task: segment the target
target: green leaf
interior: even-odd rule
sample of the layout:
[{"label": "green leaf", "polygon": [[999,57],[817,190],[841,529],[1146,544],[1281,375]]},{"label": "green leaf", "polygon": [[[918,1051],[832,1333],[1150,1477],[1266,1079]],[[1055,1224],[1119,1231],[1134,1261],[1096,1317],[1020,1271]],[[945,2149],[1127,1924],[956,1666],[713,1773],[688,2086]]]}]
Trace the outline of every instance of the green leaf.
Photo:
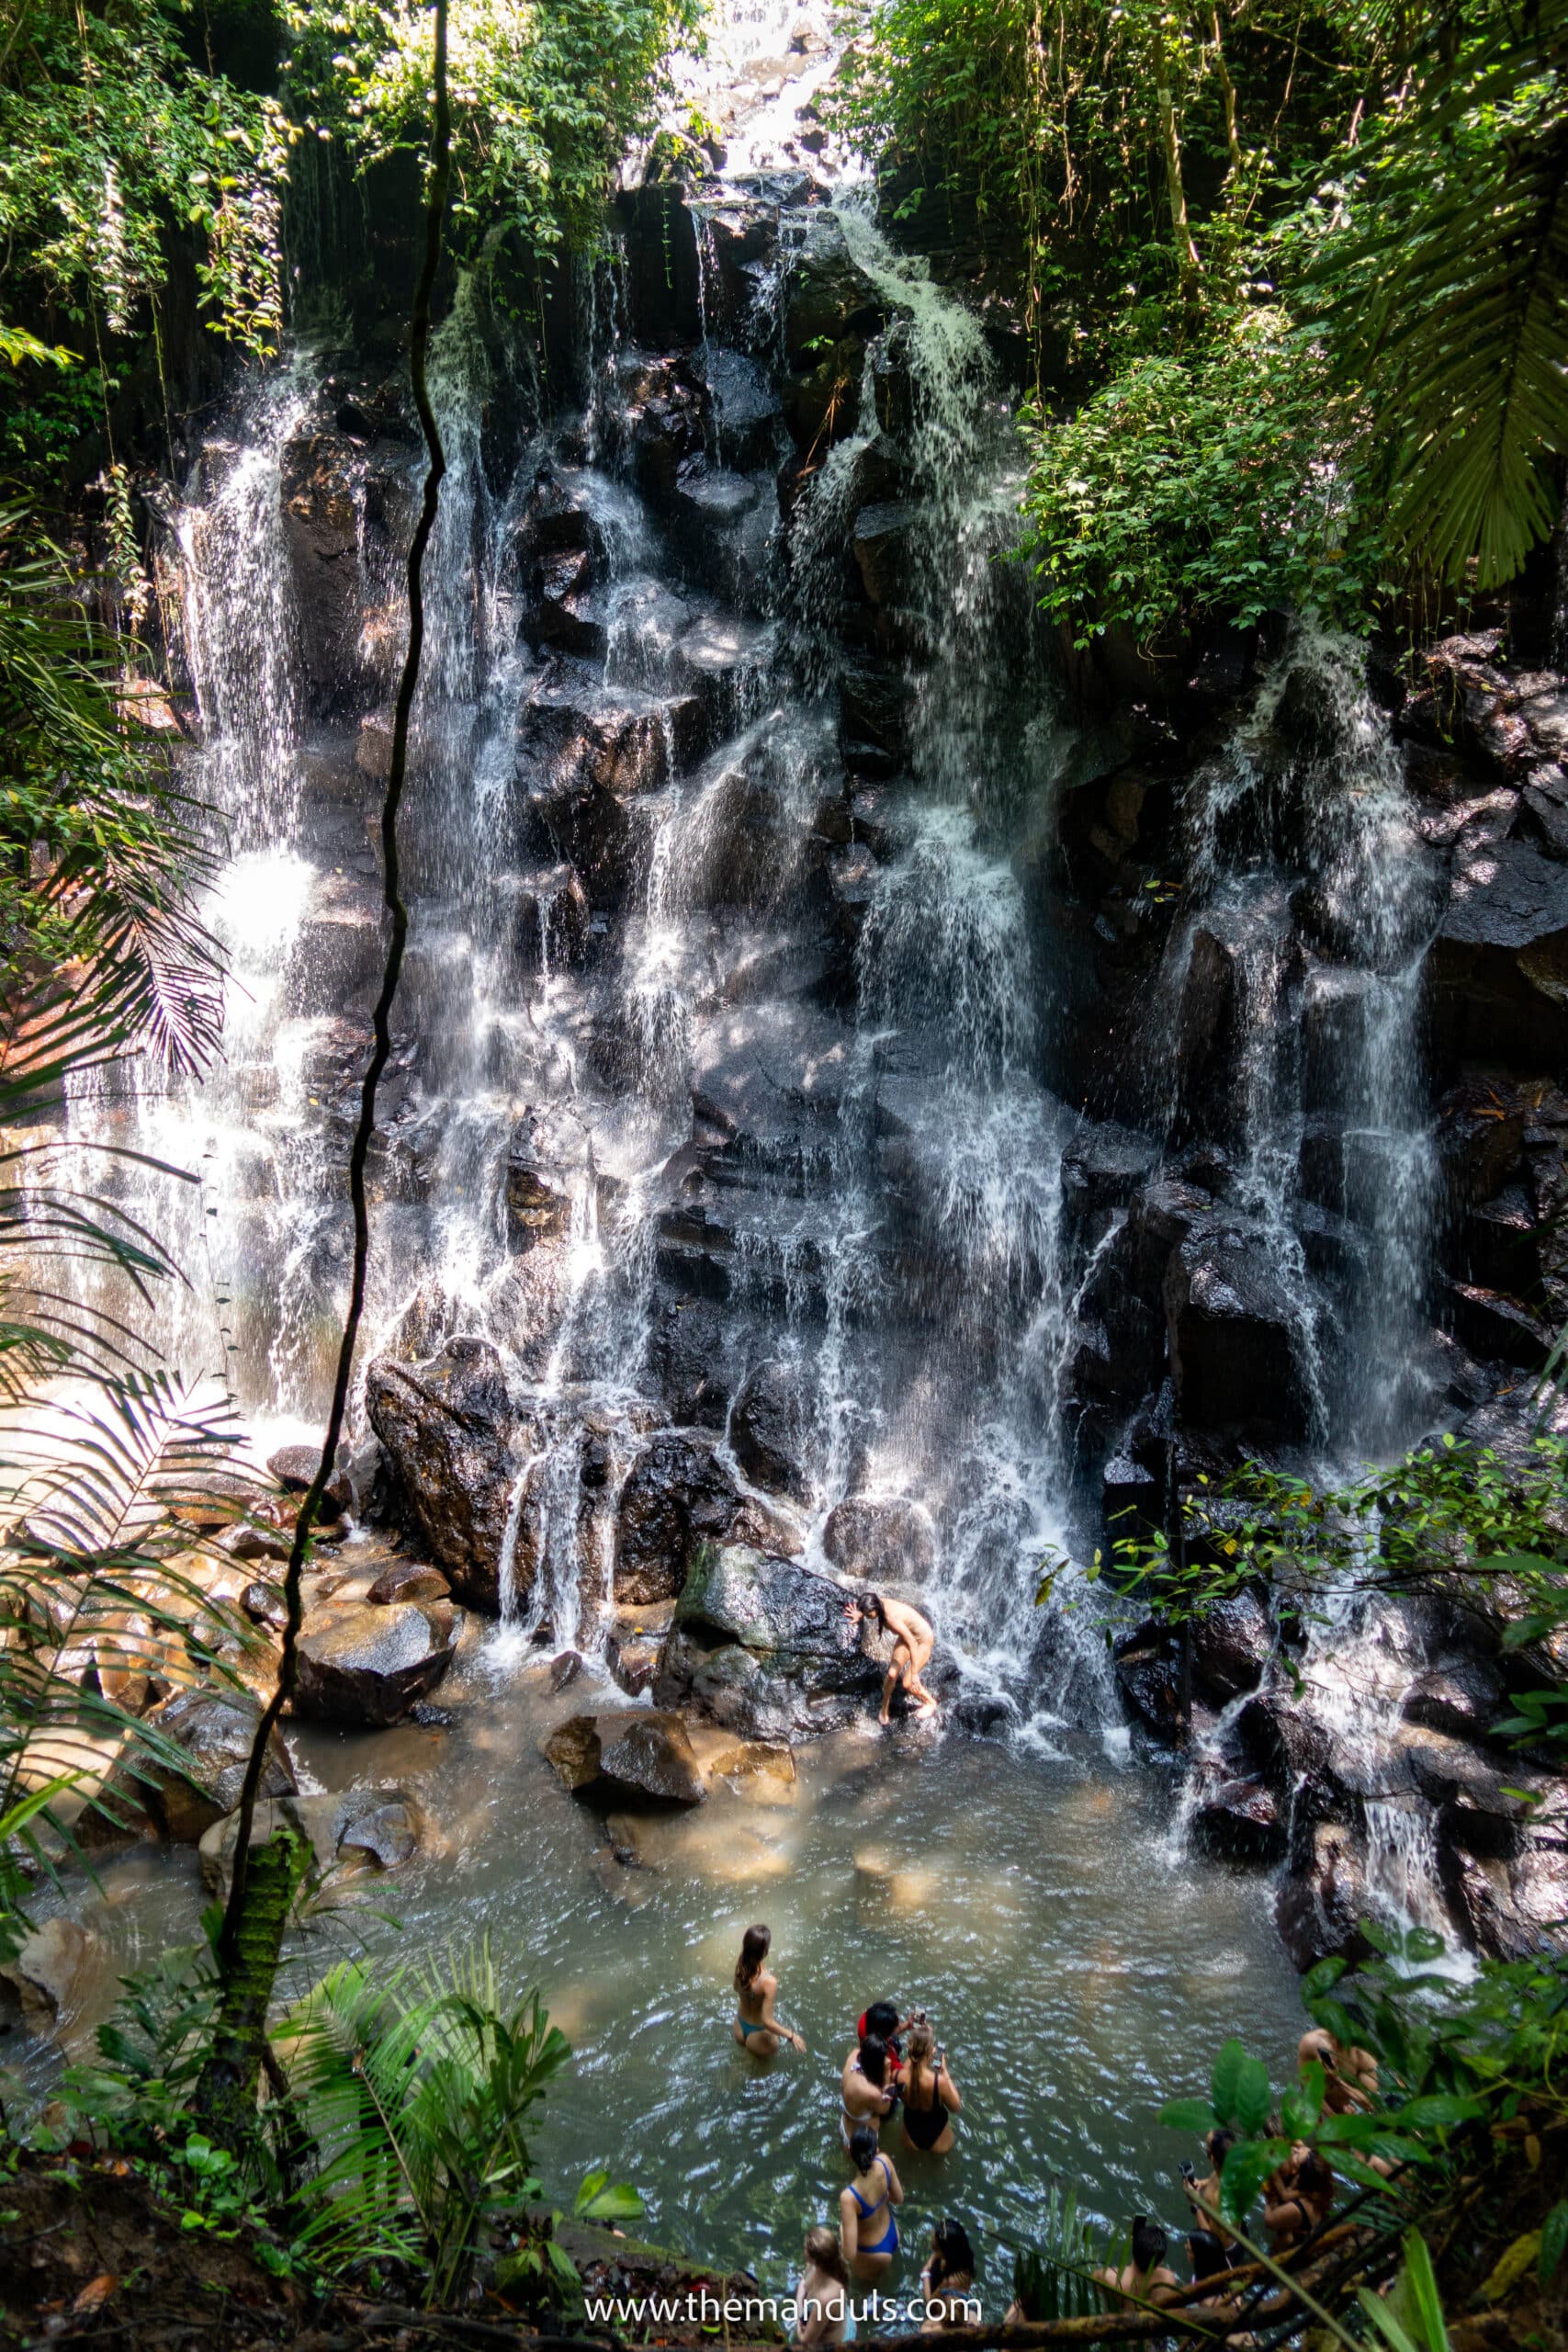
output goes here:
[{"label": "green leaf", "polygon": [[1541,2226],[1539,2263],[1539,2277],[1543,2289],[1549,2285],[1568,2246],[1568,2199],[1561,2199],[1548,2213]]},{"label": "green leaf", "polygon": [[1235,2115],[1238,2085],[1248,2060],[1245,2045],[1237,2037],[1226,2039],[1216,2056],[1212,2073],[1211,2096],[1214,2116],[1228,2124]]},{"label": "green leaf", "polygon": [[1215,2126],[1216,2119],[1215,2111],[1207,2101],[1193,2098],[1183,2098],[1166,2103],[1159,2111],[1158,2121],[1165,2127],[1188,2132],[1205,2133]]},{"label": "green leaf", "polygon": [[1262,2061],[1248,2057],[1239,2071],[1235,2086],[1233,2112],[1244,2132],[1252,2136],[1262,2130],[1268,2119],[1271,2099],[1268,2071]]}]

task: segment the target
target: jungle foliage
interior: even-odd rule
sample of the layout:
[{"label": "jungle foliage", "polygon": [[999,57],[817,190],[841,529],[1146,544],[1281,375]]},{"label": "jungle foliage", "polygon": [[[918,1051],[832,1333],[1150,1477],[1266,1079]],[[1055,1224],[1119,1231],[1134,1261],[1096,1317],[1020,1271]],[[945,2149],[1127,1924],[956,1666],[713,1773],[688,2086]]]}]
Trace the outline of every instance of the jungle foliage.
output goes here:
[{"label": "jungle foliage", "polygon": [[1026,0],[862,0],[838,110],[841,126],[878,164],[890,203],[932,243],[974,243],[990,269],[1014,273],[1037,371],[1027,518],[1046,606],[1083,640],[1117,622],[1152,646],[1211,615],[1242,616],[1271,602],[1366,626],[1380,604],[1414,592],[1485,592],[1509,581],[1557,520],[1568,415],[1568,10],[1562,0],[1430,0],[1393,7],[1335,0],[1304,10],[1269,0],[1077,0],[1051,11]]}]

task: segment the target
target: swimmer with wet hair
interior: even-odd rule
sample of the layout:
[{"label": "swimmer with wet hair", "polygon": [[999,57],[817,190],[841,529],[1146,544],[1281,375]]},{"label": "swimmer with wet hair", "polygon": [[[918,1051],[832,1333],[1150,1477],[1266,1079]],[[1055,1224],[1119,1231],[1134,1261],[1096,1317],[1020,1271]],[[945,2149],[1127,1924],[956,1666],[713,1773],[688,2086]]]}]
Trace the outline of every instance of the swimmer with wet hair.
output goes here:
[{"label": "swimmer with wet hair", "polygon": [[1180,2289],[1180,2282],[1165,2263],[1168,2241],[1165,2231],[1154,2221],[1140,2215],[1132,2223],[1131,2261],[1119,2270],[1108,2266],[1092,2273],[1095,2281],[1135,2309],[1165,2305]]},{"label": "swimmer with wet hair", "polygon": [[849,2153],[856,2177],[840,2194],[840,2234],[842,2249],[853,2277],[863,2285],[880,2280],[890,2268],[900,2244],[893,2209],[903,2202],[903,2188],[890,2158],[878,2149],[876,2135],[869,2124],[861,2123],[850,2133]]},{"label": "swimmer with wet hair", "polygon": [[771,1928],[761,1922],[747,1928],[734,1973],[737,2010],[732,2021],[732,2038],[750,2057],[772,2058],[785,2041],[804,2055],[807,2049],[803,2037],[774,2016],[777,1980],[765,1964],[771,1946]]}]

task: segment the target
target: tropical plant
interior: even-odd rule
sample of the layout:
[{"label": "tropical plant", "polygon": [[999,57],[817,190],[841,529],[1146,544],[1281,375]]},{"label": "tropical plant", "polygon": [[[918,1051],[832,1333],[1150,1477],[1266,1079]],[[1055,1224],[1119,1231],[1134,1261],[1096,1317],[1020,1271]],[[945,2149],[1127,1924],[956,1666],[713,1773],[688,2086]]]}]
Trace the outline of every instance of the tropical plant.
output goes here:
[{"label": "tropical plant", "polygon": [[1292,606],[1332,624],[1363,625],[1382,554],[1365,481],[1366,419],[1336,395],[1322,342],[1298,332],[1278,306],[1239,311],[1216,336],[1190,356],[1138,356],[1067,419],[1051,423],[1036,409],[1027,412],[1032,461],[1023,504],[1042,608],[1068,625],[1078,646],[1120,622],[1147,645],[1215,614],[1245,627],[1270,607]]},{"label": "tropical plant", "polygon": [[1014,2250],[1013,2297],[1026,2321],[1032,2324],[1087,2316],[1103,2309],[1103,2299],[1089,2275],[1094,2267],[1113,2262],[1116,2253],[1108,2245],[1097,2249],[1086,2220],[1079,2214],[1077,2191],[1054,2183],[1045,2198],[1037,2235]]},{"label": "tropical plant", "polygon": [[510,2010],[502,2008],[488,1944],[476,1954],[450,1961],[444,1973],[375,1972],[355,1961],[336,1965],[286,2018],[280,2032],[288,2080],[324,2161],[301,2195],[300,2247],[325,2269],[391,2262],[416,2269],[426,2278],[426,2301],[441,2306],[460,2299],[477,2260],[506,2224],[516,2225],[540,2186],[531,2172],[525,2129],[531,2112],[570,2058],[570,2046],[533,1992]]},{"label": "tropical plant", "polygon": [[280,322],[279,198],[292,133],[276,100],[247,91],[196,62],[179,0],[107,0],[89,10],[54,0],[9,0],[0,17],[0,235],[6,240],[9,282],[36,304],[57,306],[77,329],[84,348],[98,352],[103,335],[126,331],[165,282],[170,222],[196,234],[199,292],[213,326],[254,351],[273,347]]},{"label": "tropical plant", "polygon": [[[452,242],[461,258],[473,258],[512,232],[528,264],[568,239],[577,253],[593,252],[602,241],[604,198],[610,174],[630,140],[649,131],[670,90],[665,69],[671,50],[697,40],[702,0],[557,0],[548,7],[520,5],[518,0],[453,0],[449,35],[453,139]],[[403,151],[423,155],[429,141],[432,7],[414,0],[284,0],[282,14],[292,41],[283,83],[294,117],[339,139],[358,171]]]},{"label": "tropical plant", "polygon": [[1373,407],[1392,460],[1392,520],[1414,561],[1442,579],[1486,589],[1509,580],[1556,524],[1562,499],[1553,462],[1568,452],[1568,8],[1563,0],[1542,0],[1522,11],[1495,6],[1413,68],[1403,101],[1374,122],[1347,167],[1339,195],[1348,220],[1322,248],[1315,274],[1339,335],[1344,365]]}]

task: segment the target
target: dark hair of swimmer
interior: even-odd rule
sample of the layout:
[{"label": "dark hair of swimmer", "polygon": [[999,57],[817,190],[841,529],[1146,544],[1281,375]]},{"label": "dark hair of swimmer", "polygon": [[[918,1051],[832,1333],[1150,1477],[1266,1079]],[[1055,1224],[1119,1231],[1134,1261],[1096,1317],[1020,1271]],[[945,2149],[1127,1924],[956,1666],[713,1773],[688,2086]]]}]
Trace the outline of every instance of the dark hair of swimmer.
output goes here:
[{"label": "dark hair of swimmer", "polygon": [[887,2044],[878,2036],[868,2033],[861,2041],[859,2049],[861,2073],[877,2087],[885,2087],[887,2076]]},{"label": "dark hair of swimmer", "polygon": [[1205,2140],[1206,2152],[1216,2172],[1222,2171],[1230,2149],[1236,2144],[1237,2134],[1226,2129],[1217,2129],[1210,2132]]},{"label": "dark hair of swimmer", "polygon": [[763,1924],[756,1924],[746,1928],[740,1952],[734,1973],[734,1984],[738,1992],[744,1993],[750,1990],[771,1947],[771,1928]]},{"label": "dark hair of swimmer", "polygon": [[1230,2256],[1219,2239],[1211,2232],[1200,2231],[1189,2234],[1188,2248],[1195,2282],[1201,2282],[1225,2270],[1230,2265]]},{"label": "dark hair of swimmer", "polygon": [[876,2133],[869,2125],[863,2123],[855,2126],[849,2135],[849,2153],[858,2173],[863,2174],[869,2170],[877,2154],[878,2143]]},{"label": "dark hair of swimmer", "polygon": [[879,1594],[867,1589],[858,1596],[858,1604],[863,1615],[871,1619],[878,1624],[885,1627],[886,1623],[883,1602]]},{"label": "dark hair of swimmer", "polygon": [[886,2043],[892,2044],[898,2022],[898,2014],[896,2005],[883,1999],[871,2005],[864,2013],[863,2029],[866,2035],[876,2037]]},{"label": "dark hair of swimmer", "polygon": [[1141,2271],[1148,2271],[1160,2263],[1166,2255],[1168,2242],[1165,2231],[1155,2222],[1140,2215],[1134,2220],[1132,2227],[1132,2257],[1134,2267]]},{"label": "dark hair of swimmer", "polygon": [[944,2217],[936,2222],[933,2233],[933,2257],[931,2273],[932,2286],[957,2276],[973,2280],[976,2267],[975,2251],[961,2222]]}]

